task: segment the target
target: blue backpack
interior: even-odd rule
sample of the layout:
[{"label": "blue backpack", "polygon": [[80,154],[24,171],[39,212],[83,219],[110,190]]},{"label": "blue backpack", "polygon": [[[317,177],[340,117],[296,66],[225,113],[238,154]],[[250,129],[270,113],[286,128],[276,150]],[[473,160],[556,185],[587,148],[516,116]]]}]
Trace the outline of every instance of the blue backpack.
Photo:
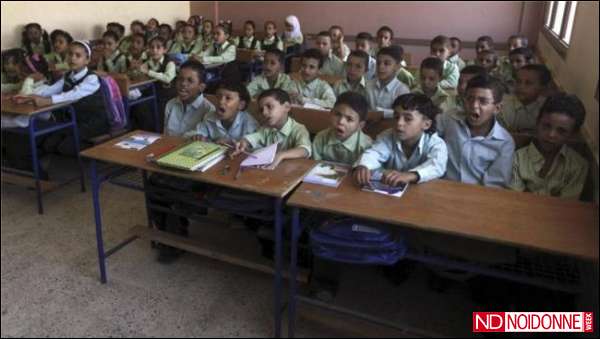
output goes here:
[{"label": "blue backpack", "polygon": [[311,230],[310,235],[310,244],[313,254],[323,259],[340,262],[355,264],[386,265],[393,265],[405,256],[408,249],[402,236],[396,235],[380,225],[376,225],[349,218],[327,221],[318,228]]}]

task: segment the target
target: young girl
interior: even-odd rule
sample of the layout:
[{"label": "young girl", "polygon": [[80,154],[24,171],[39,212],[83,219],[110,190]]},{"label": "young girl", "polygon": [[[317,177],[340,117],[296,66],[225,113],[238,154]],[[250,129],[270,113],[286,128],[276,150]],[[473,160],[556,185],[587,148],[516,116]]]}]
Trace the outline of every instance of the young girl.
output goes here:
[{"label": "young girl", "polygon": [[198,61],[205,65],[218,64],[223,64],[231,62],[236,59],[236,47],[229,41],[230,33],[227,27],[223,25],[216,25],[213,36],[214,42],[208,49],[201,53],[200,57],[197,57]]},{"label": "young girl", "polygon": [[285,21],[285,31],[282,37],[284,45],[284,51],[288,54],[294,54],[300,51],[302,44],[304,40],[299,21],[297,17],[293,15],[289,15]]},{"label": "young girl", "polygon": [[37,54],[42,56],[51,52],[51,44],[48,35],[46,31],[42,29],[41,25],[37,23],[30,23],[26,25],[22,34],[22,48],[26,51],[27,55],[32,55]]},{"label": "young girl", "polygon": [[236,83],[220,82],[216,93],[218,100],[217,111],[208,113],[198,125],[195,130],[186,135],[190,137],[194,140],[211,141],[213,142],[231,144],[239,140],[246,135],[255,132],[258,125],[255,119],[246,110],[250,101],[250,95],[242,83]]},{"label": "young girl", "polygon": [[67,61],[67,57],[69,46],[73,39],[70,34],[64,31],[60,30],[54,30],[50,35],[53,47],[53,52],[49,53],[44,56],[49,65],[49,69],[52,73],[52,78],[55,80],[61,78],[64,73],[69,70],[69,66]]},{"label": "young girl", "polygon": [[131,77],[138,77],[140,74],[139,68],[147,59],[147,54],[145,51],[146,47],[146,43],[144,35],[140,33],[135,33],[132,37],[131,43],[128,54],[126,58],[126,65],[128,73]]},{"label": "young girl", "polygon": [[202,51],[206,50],[212,45],[213,41],[213,33],[214,25],[213,21],[209,20],[204,20],[202,23],[202,33],[199,37],[200,42],[202,45]]},{"label": "young girl", "polygon": [[196,34],[195,28],[189,24],[185,24],[181,31],[181,40],[174,43],[171,48],[170,53],[177,54],[181,55],[176,58],[181,61],[185,61],[192,55],[199,55],[202,50],[202,41],[197,39]]},{"label": "young girl", "polygon": [[158,32],[159,30],[158,36],[165,40],[166,41],[166,45],[167,53],[169,53],[171,48],[173,44],[173,32],[172,27],[168,24],[164,23],[159,25],[159,27]]},{"label": "young girl", "polygon": [[274,21],[266,21],[264,24],[264,28],[265,34],[263,40],[259,43],[261,43],[261,50],[277,49],[283,52],[284,50],[284,45],[282,40],[277,35],[277,27]]},{"label": "young girl", "polygon": [[122,53],[128,53],[131,45],[133,41],[133,37],[137,34],[141,34],[145,39],[145,26],[141,21],[137,20],[134,20],[130,25],[130,35],[122,39],[119,44],[119,49],[120,49]]},{"label": "young girl", "polygon": [[188,24],[192,25],[195,29],[198,35],[200,35],[202,32],[202,19],[200,16],[196,15],[193,15],[188,18],[187,23]]},{"label": "young girl", "polygon": [[335,25],[330,27],[329,32],[331,37],[333,54],[337,56],[340,60],[345,61],[350,53],[350,49],[344,42],[344,33],[342,27],[337,25]]},{"label": "young girl", "polygon": [[255,25],[254,21],[249,20],[244,23],[244,36],[239,38],[239,42],[237,48],[249,49],[254,50],[261,50],[260,42],[255,36]]},{"label": "young girl", "polygon": [[98,70],[102,72],[113,73],[125,73],[127,70],[127,59],[126,55],[122,53],[118,48],[118,37],[113,31],[108,31],[103,34],[103,55],[101,59],[98,63]]},{"label": "young girl", "polygon": [[106,25],[106,31],[111,31],[115,33],[117,35],[118,39],[117,41],[120,42],[124,35],[125,31],[125,27],[119,23],[117,22],[111,22]]},{"label": "young girl", "polygon": [[149,19],[145,27],[145,36],[147,41],[150,41],[153,37],[158,36],[159,32],[158,30],[159,26],[159,22],[156,18],[152,18],[150,19]]}]

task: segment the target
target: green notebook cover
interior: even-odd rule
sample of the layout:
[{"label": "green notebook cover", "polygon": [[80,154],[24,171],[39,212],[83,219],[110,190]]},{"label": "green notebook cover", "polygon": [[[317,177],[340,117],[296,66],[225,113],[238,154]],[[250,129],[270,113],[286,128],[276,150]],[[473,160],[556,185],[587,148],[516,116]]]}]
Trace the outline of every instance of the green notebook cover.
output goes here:
[{"label": "green notebook cover", "polygon": [[186,170],[193,171],[226,152],[227,148],[224,146],[212,143],[197,141],[193,141],[182,146],[158,158],[157,162],[159,165]]}]

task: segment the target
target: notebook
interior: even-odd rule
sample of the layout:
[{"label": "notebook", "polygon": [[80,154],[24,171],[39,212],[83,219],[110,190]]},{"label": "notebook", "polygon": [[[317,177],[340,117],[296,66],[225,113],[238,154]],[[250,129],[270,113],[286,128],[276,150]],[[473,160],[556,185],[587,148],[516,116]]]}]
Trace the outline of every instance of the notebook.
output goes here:
[{"label": "notebook", "polygon": [[147,134],[137,134],[132,136],[115,144],[115,146],[124,149],[140,150],[153,143],[161,137],[157,135]]},{"label": "notebook", "polygon": [[343,164],[336,163],[330,162],[320,162],[304,177],[303,181],[309,183],[318,184],[336,188],[339,186],[343,179],[350,170],[350,166]]},{"label": "notebook", "polygon": [[374,172],[368,185],[362,186],[362,190],[365,191],[377,193],[397,197],[401,197],[404,193],[408,187],[408,183],[402,183],[397,186],[392,186],[385,184],[381,181],[382,177],[382,172]]},{"label": "notebook", "polygon": [[192,141],[167,153],[160,156],[156,159],[156,163],[163,166],[192,171],[200,170],[204,171],[219,161],[223,159],[227,148],[224,146],[213,143],[198,141]]},{"label": "notebook", "polygon": [[248,156],[246,159],[241,162],[240,167],[248,167],[270,165],[273,161],[277,151],[277,147],[278,143],[274,143],[266,147],[259,149],[252,153],[251,152],[252,156]]}]

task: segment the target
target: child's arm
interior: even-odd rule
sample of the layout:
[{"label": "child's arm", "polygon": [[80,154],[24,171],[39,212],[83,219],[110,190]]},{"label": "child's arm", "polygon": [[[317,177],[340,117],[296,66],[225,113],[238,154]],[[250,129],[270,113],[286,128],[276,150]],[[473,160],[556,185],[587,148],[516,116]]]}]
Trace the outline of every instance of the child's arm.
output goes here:
[{"label": "child's arm", "polygon": [[226,63],[234,61],[236,58],[236,50],[235,46],[230,46],[224,50],[221,55],[217,56],[211,56],[209,52],[213,49],[212,47],[206,52],[201,55],[201,59],[202,63],[210,64],[221,63]]},{"label": "child's arm", "polygon": [[176,76],[176,67],[174,62],[168,62],[164,73],[154,71],[149,69],[147,63],[144,64],[141,69],[142,73],[146,74],[150,77],[158,80],[162,82],[167,84],[171,83]]},{"label": "child's arm", "polygon": [[511,180],[514,151],[515,145],[512,139],[502,145],[498,156],[487,169],[483,176],[481,184],[485,186],[502,187],[507,187]]},{"label": "child's arm", "polygon": [[392,153],[393,142],[392,131],[388,130],[379,135],[375,143],[361,155],[355,166],[353,177],[360,186],[368,184],[370,177],[370,171],[380,168],[388,161]]},{"label": "child's arm", "polygon": [[235,143],[235,148],[234,150],[230,152],[229,157],[232,158],[237,156],[240,154],[244,153],[249,147],[251,145],[249,141],[244,138],[239,141]]},{"label": "child's arm", "polygon": [[458,86],[458,82],[460,75],[460,73],[457,66],[447,61],[445,61],[445,67],[442,81],[440,81],[440,86],[443,88],[455,88]]},{"label": "child's arm", "polygon": [[588,166],[589,166],[587,162],[580,163],[576,162],[569,164],[574,167],[568,172],[567,179],[564,183],[564,186],[560,193],[560,197],[565,198],[575,199],[579,199],[584,186],[585,182],[587,178]]},{"label": "child's arm", "polygon": [[444,141],[435,134],[430,137],[431,147],[424,162],[409,170],[409,172],[415,172],[418,176],[418,183],[426,182],[443,176],[446,171],[448,156],[447,147]]},{"label": "child's arm", "polygon": [[271,164],[264,167],[267,169],[274,169],[284,160],[290,159],[294,159],[307,158],[311,154],[303,147],[295,147],[297,148],[290,149],[276,154],[275,158]]},{"label": "child's arm", "polygon": [[324,108],[331,108],[334,106],[336,99],[335,93],[329,84],[323,82],[319,85],[323,87],[319,88],[317,97],[311,98],[304,97],[303,100],[304,103],[311,103],[320,106]]}]

